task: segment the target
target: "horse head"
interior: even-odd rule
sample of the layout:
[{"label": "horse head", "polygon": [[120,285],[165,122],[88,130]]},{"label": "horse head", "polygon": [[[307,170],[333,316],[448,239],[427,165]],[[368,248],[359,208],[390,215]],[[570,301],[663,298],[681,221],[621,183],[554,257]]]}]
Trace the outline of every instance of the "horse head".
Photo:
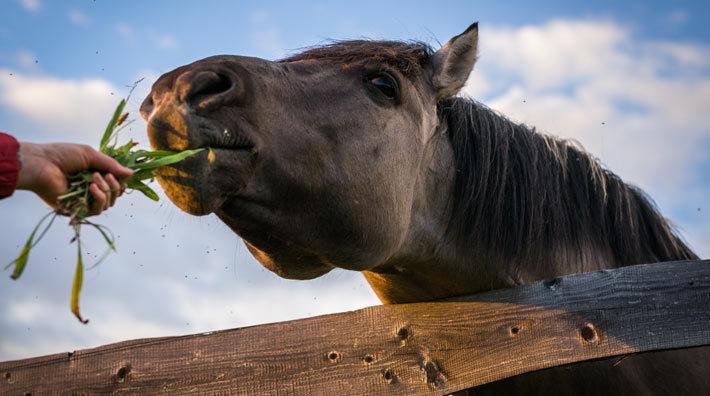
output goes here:
[{"label": "horse head", "polygon": [[147,122],[150,141],[155,149],[172,150],[205,147],[212,149],[174,166],[162,168],[157,179],[173,203],[194,216],[214,213],[243,238],[250,251],[263,265],[284,277],[306,279],[321,275],[336,267],[354,270],[368,270],[387,267],[397,257],[420,254],[421,247],[429,248],[442,232],[428,220],[441,217],[446,205],[445,195],[431,193],[449,190],[453,168],[450,157],[437,152],[450,150],[446,137],[441,134],[437,112],[437,103],[456,94],[466,81],[476,61],[477,29],[476,23],[435,51],[420,43],[354,41],[338,42],[278,61],[239,56],[213,56],[176,69],[159,78],[140,109]]}]

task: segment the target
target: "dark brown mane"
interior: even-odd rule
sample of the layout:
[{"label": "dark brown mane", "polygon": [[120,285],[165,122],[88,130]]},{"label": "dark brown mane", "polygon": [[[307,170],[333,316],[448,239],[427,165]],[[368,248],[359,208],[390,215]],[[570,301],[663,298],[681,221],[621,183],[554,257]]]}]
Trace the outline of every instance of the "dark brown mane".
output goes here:
[{"label": "dark brown mane", "polygon": [[[439,104],[439,115],[448,128],[457,166],[452,202],[452,216],[449,231],[465,245],[475,240],[484,254],[511,261],[524,256],[529,262],[556,265],[551,261],[584,262],[586,251],[607,252],[608,260],[617,265],[698,258],[676,234],[669,223],[661,216],[645,193],[636,187],[628,185],[573,142],[539,134],[532,128],[512,122],[481,104],[466,98],[451,98]],[[408,77],[418,76],[433,52],[430,46],[420,42],[350,40],[309,48],[303,52],[281,60],[285,62],[316,60],[348,65],[370,65],[385,64],[398,70]]]},{"label": "dark brown mane", "polygon": [[418,42],[350,40],[348,41],[338,41],[322,46],[310,48],[303,52],[281,60],[281,62],[290,62],[310,60],[316,60],[344,64],[360,65],[364,63],[369,64],[385,64],[395,68],[408,77],[420,74],[422,65],[426,63],[433,51],[427,44]]},{"label": "dark brown mane", "polygon": [[[484,250],[511,259],[522,256],[533,262],[539,262],[552,252],[579,254],[590,249],[610,252],[613,263],[626,265],[674,260],[698,259],[689,247],[677,236],[668,222],[658,212],[651,201],[640,189],[626,184],[616,175],[602,167],[596,159],[571,142],[537,133],[533,128],[512,122],[481,104],[466,98],[451,98],[439,104],[439,117],[447,123],[449,140],[453,147],[457,170],[455,178],[451,230],[464,243],[479,242]],[[580,260],[584,257],[565,257],[570,260]]]}]

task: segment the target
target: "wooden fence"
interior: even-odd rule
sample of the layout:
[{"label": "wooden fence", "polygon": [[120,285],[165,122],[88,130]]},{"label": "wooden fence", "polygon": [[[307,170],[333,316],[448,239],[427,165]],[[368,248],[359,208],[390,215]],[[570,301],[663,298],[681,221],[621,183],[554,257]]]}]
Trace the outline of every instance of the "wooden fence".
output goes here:
[{"label": "wooden fence", "polygon": [[534,370],[591,359],[653,350],[710,345],[710,260],[643,265],[574,275],[514,288],[464,297],[453,301],[377,306],[354,311],[285,322],[185,336],[134,340],[73,352],[0,363],[0,394],[89,393],[138,393],[327,394],[444,394]]}]

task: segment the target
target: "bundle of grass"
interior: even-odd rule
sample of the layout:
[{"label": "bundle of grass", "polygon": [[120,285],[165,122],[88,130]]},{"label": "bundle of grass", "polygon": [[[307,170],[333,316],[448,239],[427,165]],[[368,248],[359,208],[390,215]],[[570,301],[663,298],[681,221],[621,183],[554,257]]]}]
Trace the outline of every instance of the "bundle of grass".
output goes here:
[{"label": "bundle of grass", "polygon": [[[70,304],[71,312],[83,323],[89,322],[80,315],[79,298],[83,282],[84,266],[82,254],[81,233],[82,226],[89,226],[95,228],[107,243],[107,249],[94,265],[100,263],[111,251],[115,251],[115,238],[107,227],[95,223],[87,219],[92,198],[88,191],[92,180],[92,171],[88,170],[68,177],[69,190],[58,198],[58,208],[45,215],[34,228],[19,254],[6,268],[14,267],[11,278],[15,280],[20,277],[28,261],[30,251],[44,236],[58,216],[69,216],[69,224],[73,229],[74,235],[70,242],[77,244],[77,258],[71,293]],[[151,151],[136,149],[137,143],[131,140],[122,145],[118,145],[118,133],[128,125],[128,113],[124,113],[125,107],[131,93],[119,103],[104,132],[99,145],[99,151],[112,157],[124,166],[134,170],[133,175],[123,181],[129,190],[137,190],[156,202],[160,198],[144,181],[154,178],[154,170],[161,166],[174,164],[205,149],[186,150],[181,152],[163,151]]]}]

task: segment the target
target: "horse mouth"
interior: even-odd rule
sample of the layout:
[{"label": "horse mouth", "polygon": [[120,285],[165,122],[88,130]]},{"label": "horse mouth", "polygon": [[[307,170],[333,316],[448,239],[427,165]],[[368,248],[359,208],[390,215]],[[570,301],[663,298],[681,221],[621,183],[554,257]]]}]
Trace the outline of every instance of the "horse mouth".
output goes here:
[{"label": "horse mouth", "polygon": [[219,123],[199,117],[193,117],[194,121],[188,123],[187,127],[175,126],[169,122],[153,116],[148,123],[148,132],[153,148],[164,150],[179,151],[198,148],[230,150],[245,150],[250,151],[255,148],[255,143],[241,131],[233,131],[226,127],[222,127]]},{"label": "horse mouth", "polygon": [[212,213],[220,207],[228,194],[233,193],[234,184],[225,189],[224,180],[220,175],[230,174],[230,182],[235,182],[234,178],[241,174],[247,175],[243,171],[251,167],[251,159],[256,152],[256,145],[245,133],[222,126],[219,122],[201,117],[180,115],[180,117],[151,117],[148,123],[148,135],[152,148],[159,150],[180,151],[190,149],[203,148],[207,150],[193,155],[178,163],[158,168],[155,172],[156,178],[168,197],[174,204],[187,213],[198,216]]}]

